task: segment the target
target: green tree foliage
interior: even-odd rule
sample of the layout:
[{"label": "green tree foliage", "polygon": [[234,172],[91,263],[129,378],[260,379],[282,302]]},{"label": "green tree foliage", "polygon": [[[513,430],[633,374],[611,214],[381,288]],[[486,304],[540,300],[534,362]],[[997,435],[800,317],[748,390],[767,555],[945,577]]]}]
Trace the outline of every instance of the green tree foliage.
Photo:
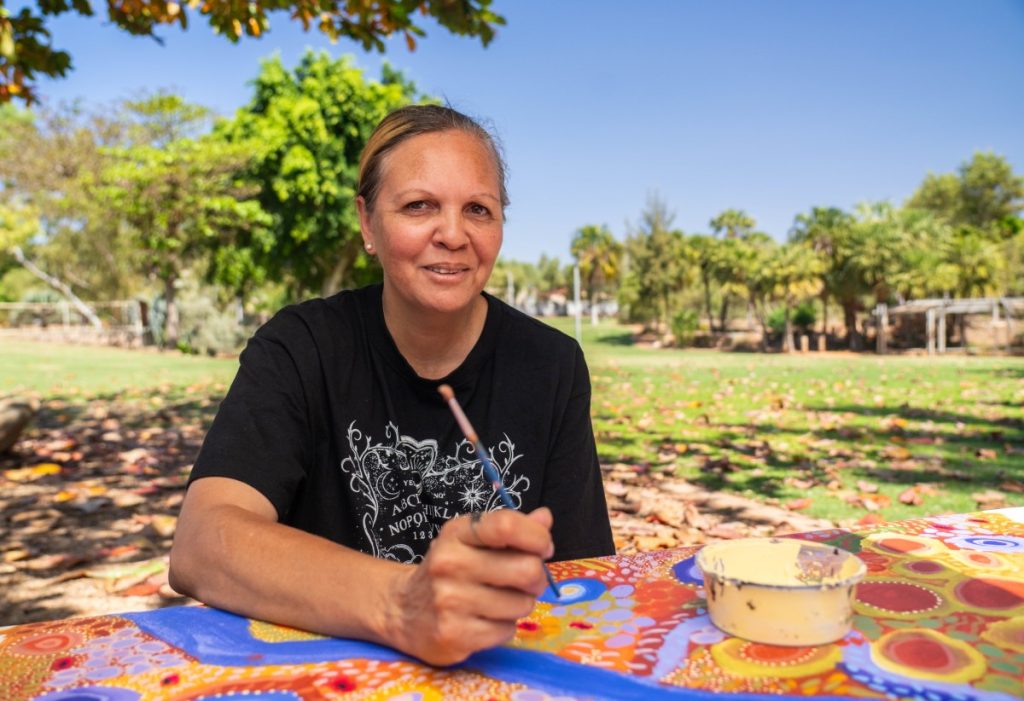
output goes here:
[{"label": "green tree foliage", "polygon": [[133,119],[130,141],[110,150],[111,162],[104,171],[98,194],[112,215],[131,231],[135,247],[141,253],[143,270],[161,283],[165,309],[164,344],[174,347],[178,342],[179,318],[176,301],[178,283],[187,269],[201,265],[224,243],[242,235],[269,248],[269,218],[254,197],[258,190],[238,177],[252,157],[245,144],[228,143],[213,135],[201,135],[206,113],[175,95],[162,94],[125,105]]},{"label": "green tree foliage", "polygon": [[907,207],[931,211],[949,223],[960,226],[968,226],[1000,234],[1013,233],[1008,231],[1010,219],[1019,215],[1024,207],[1024,177],[1016,175],[1007,161],[1000,155],[979,152],[974,154],[971,160],[962,163],[956,174],[929,174],[907,203]]},{"label": "green tree foliage", "polygon": [[716,331],[712,308],[712,282],[715,278],[717,270],[720,266],[720,248],[718,240],[705,234],[697,234],[689,237],[689,243],[694,255],[702,287],[703,295],[704,310],[707,318],[709,331]]},{"label": "green tree foliage", "polygon": [[[798,214],[790,234],[790,241],[808,244],[824,262],[821,274],[822,287],[821,292],[823,329],[828,330],[828,303],[831,298],[844,307],[856,307],[858,298],[865,292],[858,270],[850,262],[850,244],[854,219],[851,215],[836,207],[814,207],[807,213]],[[847,327],[848,336],[854,329]]]},{"label": "green tree foliage", "polygon": [[274,218],[269,246],[243,232],[222,255],[229,258],[249,260],[275,278],[286,281],[296,297],[312,294],[329,295],[346,286],[357,285],[380,276],[375,262],[363,253],[355,202],[360,152],[375,126],[387,113],[414,100],[416,88],[399,73],[385,66],[380,82],[368,80],[349,57],[333,60],[328,54],[308,52],[292,72],[285,68],[277,57],[264,62],[255,83],[252,100],[231,119],[219,125],[216,132],[226,140],[252,151],[253,157],[246,176],[260,188],[259,200],[264,210]]},{"label": "green tree foliage", "polygon": [[583,278],[588,300],[592,303],[598,302],[603,293],[614,295],[616,283],[619,275],[623,248],[606,226],[586,225],[576,231],[570,243],[570,251],[580,268],[580,273]]},{"label": "green tree foliage", "polygon": [[709,222],[714,234],[728,238],[744,238],[751,233],[756,225],[756,221],[743,210],[733,209],[726,209]]},{"label": "green tree foliage", "polygon": [[746,297],[750,292],[740,281],[745,277],[741,257],[744,252],[733,249],[744,249],[744,244],[754,233],[757,221],[744,211],[736,209],[727,209],[712,219],[709,224],[713,232],[723,240],[723,244],[714,247],[712,251],[716,254],[712,262],[713,273],[720,286],[721,298],[719,317],[720,330],[726,331],[730,303],[733,299]]},{"label": "green tree foliage", "polygon": [[693,272],[692,252],[687,246],[682,231],[670,229],[673,217],[662,200],[653,195],[642,213],[639,228],[628,237],[625,246],[625,254],[628,261],[620,294],[620,303],[628,308],[633,319],[658,326],[663,330],[669,329],[674,310],[674,299],[689,283]]},{"label": "green tree foliage", "polygon": [[73,105],[31,113],[8,105],[0,109],[0,200],[11,208],[29,208],[36,228],[20,242],[25,256],[50,275],[61,280],[77,293],[92,300],[121,299],[131,295],[141,283],[136,268],[137,259],[128,236],[104,210],[93,193],[107,160],[103,147],[122,138],[124,130],[116,116],[90,114]]},{"label": "green tree foliage", "polygon": [[817,255],[808,243],[791,242],[782,246],[768,257],[764,266],[753,272],[753,276],[758,280],[760,289],[767,290],[770,300],[782,303],[784,324],[782,348],[786,353],[794,350],[792,311],[798,304],[818,294],[823,286],[821,276],[825,266],[821,258]]},{"label": "green tree foliage", "polygon": [[[196,15],[204,16],[215,32],[236,43],[243,37],[260,37],[270,29],[269,15],[277,11],[302,24],[305,31],[315,27],[332,40],[347,38],[357,41],[366,49],[385,50],[384,39],[396,33],[404,35],[409,50],[415,49],[417,37],[425,36],[421,19],[428,16],[453,34],[477,37],[485,47],[493,38],[497,27],[505,24],[504,18],[490,10],[491,0],[388,0],[380,2],[367,2],[360,0],[255,0],[248,2],[230,2],[226,0],[206,0],[202,3],[182,3],[175,0],[142,0],[130,3],[106,0],[106,15],[111,24],[131,34],[159,39],[154,32],[162,25],[176,25],[185,30]],[[72,67],[72,57],[65,51],[52,47],[48,25],[50,17],[68,13],[89,16],[95,15],[91,0],[37,0],[37,7],[24,5],[14,14],[0,1],[0,104],[19,97],[29,104],[35,100],[34,82],[36,74],[54,77],[65,76]]]}]

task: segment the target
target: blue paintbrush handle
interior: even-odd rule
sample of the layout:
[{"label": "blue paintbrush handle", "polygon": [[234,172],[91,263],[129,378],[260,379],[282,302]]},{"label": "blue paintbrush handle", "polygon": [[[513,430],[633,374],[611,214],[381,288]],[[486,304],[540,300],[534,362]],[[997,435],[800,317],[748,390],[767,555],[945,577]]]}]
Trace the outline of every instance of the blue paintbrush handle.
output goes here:
[{"label": "blue paintbrush handle", "polygon": [[505,507],[514,510],[515,506],[503,485],[502,478],[494,466],[489,457],[486,450],[480,441],[477,441],[475,445],[477,455],[481,462],[486,479],[491,482],[494,489],[498,494],[502,502]]},{"label": "blue paintbrush handle", "polygon": [[[494,489],[498,494],[505,507],[509,509],[515,510],[515,506],[504,486],[500,475],[490,459],[485,448],[478,439],[475,444],[477,456],[480,460],[486,479],[490,481]],[[546,564],[542,564],[547,581],[555,596],[561,598],[560,590],[558,586]]]}]

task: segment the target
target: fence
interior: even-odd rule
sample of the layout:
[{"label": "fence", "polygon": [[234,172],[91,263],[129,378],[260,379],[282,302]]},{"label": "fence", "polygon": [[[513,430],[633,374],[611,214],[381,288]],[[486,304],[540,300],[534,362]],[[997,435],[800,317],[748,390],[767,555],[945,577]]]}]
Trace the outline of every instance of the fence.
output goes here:
[{"label": "fence", "polygon": [[145,304],[137,300],[86,303],[102,322],[97,328],[78,310],[68,302],[30,302],[0,303],[0,338],[52,341],[72,343],[112,345],[135,347],[143,345],[147,337]]}]

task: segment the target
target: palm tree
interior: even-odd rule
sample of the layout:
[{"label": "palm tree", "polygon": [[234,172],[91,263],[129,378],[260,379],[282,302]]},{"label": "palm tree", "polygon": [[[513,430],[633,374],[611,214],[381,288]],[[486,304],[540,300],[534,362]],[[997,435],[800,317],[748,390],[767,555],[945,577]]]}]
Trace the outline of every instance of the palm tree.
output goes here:
[{"label": "palm tree", "polygon": [[794,351],[792,319],[791,315],[793,307],[806,299],[818,294],[823,287],[822,274],[825,268],[824,263],[809,244],[793,242],[786,244],[777,250],[761,273],[766,279],[766,286],[770,288],[772,298],[783,303],[784,309],[784,318],[783,351],[788,353]]},{"label": "palm tree", "polygon": [[716,236],[722,238],[725,245],[717,250],[719,254],[716,267],[717,278],[721,284],[721,301],[719,315],[719,324],[722,331],[726,331],[729,304],[732,297],[745,297],[746,290],[734,282],[739,276],[733,262],[732,252],[728,250],[734,242],[744,242],[753,235],[756,221],[743,210],[733,209],[726,209],[708,222]]},{"label": "palm tree", "polygon": [[744,211],[735,209],[726,209],[710,221],[710,225],[715,234],[721,236],[724,232],[725,238],[745,238],[756,226],[755,220]]},{"label": "palm tree", "polygon": [[822,331],[828,333],[828,303],[830,297],[838,299],[857,287],[849,278],[853,268],[839,255],[849,239],[853,217],[841,209],[834,207],[815,207],[808,213],[798,215],[790,234],[790,241],[808,244],[825,263],[822,267],[820,300],[822,305]]},{"label": "palm tree", "polygon": [[711,296],[711,281],[715,274],[718,264],[717,238],[702,234],[690,236],[689,241],[694,253],[703,289],[705,313],[708,319],[709,331],[713,333],[716,331],[712,309]]},{"label": "palm tree", "polygon": [[579,266],[581,275],[585,281],[587,297],[593,309],[598,302],[598,298],[605,288],[618,279],[623,248],[606,226],[586,225],[577,230],[570,245],[571,253]]}]

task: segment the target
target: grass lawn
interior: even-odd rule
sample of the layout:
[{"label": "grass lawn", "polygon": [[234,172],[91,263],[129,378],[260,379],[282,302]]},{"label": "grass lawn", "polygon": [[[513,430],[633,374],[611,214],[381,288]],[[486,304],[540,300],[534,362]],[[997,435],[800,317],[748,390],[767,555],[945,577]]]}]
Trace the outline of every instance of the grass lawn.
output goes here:
[{"label": "grass lawn", "polygon": [[0,396],[21,392],[30,392],[45,398],[87,397],[118,393],[131,389],[142,390],[158,390],[162,388],[181,388],[191,385],[224,385],[219,391],[224,392],[237,367],[237,360],[188,356],[175,352],[140,351],[114,348],[0,340]]},{"label": "grass lawn", "polygon": [[[592,375],[594,425],[602,463],[619,462],[672,473],[712,489],[724,489],[802,509],[810,515],[842,520],[876,513],[887,520],[947,512],[962,512],[1001,505],[1024,505],[1024,360],[1019,358],[923,357],[835,354],[785,355],[654,349],[630,346],[628,332],[610,322],[593,327],[583,322],[583,343]],[[571,334],[573,321],[559,318],[552,324]]]},{"label": "grass lawn", "polygon": [[[1024,360],[1014,358],[857,356],[846,354],[794,356],[653,349],[632,346],[628,329],[609,323],[592,326],[585,320],[583,343],[592,375],[594,424],[602,463],[623,463],[635,469],[669,472],[712,489],[733,491],[834,520],[857,519],[872,514],[888,519],[1024,503]],[[171,353],[0,341],[0,395],[31,393],[47,401],[50,426],[97,400],[129,406],[140,421],[174,403],[174,421],[208,423],[237,366],[236,360],[189,357]],[[572,319],[557,319],[550,323],[572,334]]]}]

